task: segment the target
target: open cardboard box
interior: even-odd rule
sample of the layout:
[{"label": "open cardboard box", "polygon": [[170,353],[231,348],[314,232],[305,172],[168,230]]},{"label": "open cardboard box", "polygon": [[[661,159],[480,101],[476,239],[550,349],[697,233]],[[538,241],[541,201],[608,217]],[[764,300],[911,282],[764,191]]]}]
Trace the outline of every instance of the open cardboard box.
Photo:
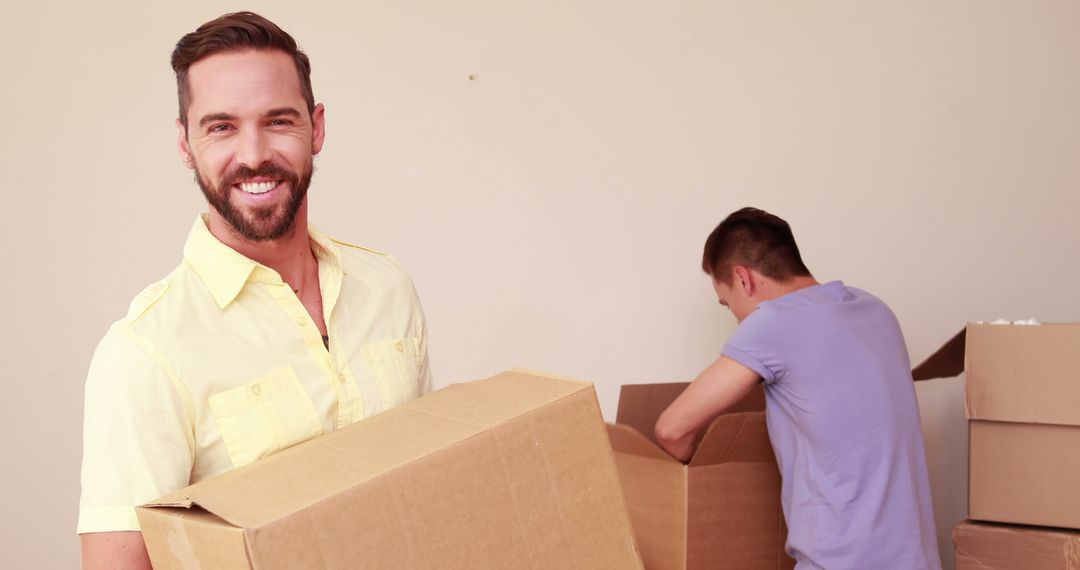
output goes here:
[{"label": "open cardboard box", "polygon": [[685,389],[686,383],[623,385],[616,423],[607,427],[638,545],[647,570],[718,570],[793,569],[794,561],[785,554],[786,529],[780,502],[780,477],[765,425],[763,389],[758,388],[711,424],[687,465],[671,457],[656,444],[653,428],[661,412]]},{"label": "open cardboard box", "polygon": [[1004,325],[970,324],[914,370],[916,380],[956,376],[966,371],[965,409],[969,424],[969,518],[980,520],[1074,528],[1080,528],[1080,324]]},{"label": "open cardboard box", "polygon": [[1080,570],[1080,531],[1070,531],[1060,529],[962,521],[952,531],[953,541],[956,548],[956,570]]},{"label": "open cardboard box", "polygon": [[514,371],[476,382],[453,385],[399,407],[173,493],[136,510],[155,570],[228,569],[288,570],[360,568],[426,570],[464,569],[629,570],[642,568],[596,396],[591,384]]}]

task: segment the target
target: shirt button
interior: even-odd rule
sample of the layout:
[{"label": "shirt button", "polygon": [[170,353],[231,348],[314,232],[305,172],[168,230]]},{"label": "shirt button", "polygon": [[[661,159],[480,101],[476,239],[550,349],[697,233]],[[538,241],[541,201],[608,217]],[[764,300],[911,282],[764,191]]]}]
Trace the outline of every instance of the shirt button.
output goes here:
[{"label": "shirt button", "polygon": [[402,342],[396,342],[394,346],[395,350],[399,353],[403,353],[404,351],[404,346]]},{"label": "shirt button", "polygon": [[294,320],[298,326],[303,327],[307,325],[308,319],[304,317],[298,317]]},{"label": "shirt button", "polygon": [[346,377],[344,373],[338,373],[337,377],[340,383],[342,383],[342,384],[346,382]]},{"label": "shirt button", "polygon": [[261,386],[257,384],[256,384],[251,387],[250,391],[253,396],[257,398],[261,396]]}]

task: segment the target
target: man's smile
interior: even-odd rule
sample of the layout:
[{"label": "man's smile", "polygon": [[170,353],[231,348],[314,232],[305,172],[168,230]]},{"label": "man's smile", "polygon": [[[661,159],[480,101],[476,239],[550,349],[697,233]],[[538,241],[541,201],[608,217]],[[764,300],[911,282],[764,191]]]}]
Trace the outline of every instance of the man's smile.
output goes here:
[{"label": "man's smile", "polygon": [[233,186],[246,193],[256,195],[266,193],[278,186],[281,182],[281,180],[269,180],[271,181],[248,182],[242,182]]}]

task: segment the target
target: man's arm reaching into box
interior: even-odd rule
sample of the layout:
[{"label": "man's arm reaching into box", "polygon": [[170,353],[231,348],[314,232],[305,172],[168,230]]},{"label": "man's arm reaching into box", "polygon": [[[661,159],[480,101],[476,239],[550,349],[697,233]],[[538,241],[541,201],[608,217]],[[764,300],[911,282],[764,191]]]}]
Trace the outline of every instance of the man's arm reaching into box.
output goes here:
[{"label": "man's arm reaching into box", "polygon": [[723,355],[699,375],[687,388],[661,415],[655,427],[655,433],[658,443],[674,457],[684,462],[689,461],[701,433],[716,416],[744,397],[761,379],[758,373]]}]

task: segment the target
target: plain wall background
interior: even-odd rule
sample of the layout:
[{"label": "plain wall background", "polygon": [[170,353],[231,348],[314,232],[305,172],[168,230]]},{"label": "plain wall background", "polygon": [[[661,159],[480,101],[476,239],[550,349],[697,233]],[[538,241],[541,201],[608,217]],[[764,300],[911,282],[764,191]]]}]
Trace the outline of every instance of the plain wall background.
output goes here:
[{"label": "plain wall background", "polygon": [[[185,234],[204,201],[175,152],[175,88],[167,58],[179,36],[226,11],[253,9],[283,25],[313,58],[315,96],[326,104],[328,137],[311,190],[312,221],[331,235],[391,252],[410,268],[428,314],[436,385],[483,377],[515,365],[594,380],[606,416],[612,419],[621,383],[688,380],[715,358],[736,323],[716,302],[698,264],[703,238],[726,213],[752,203],[790,220],[810,268],[821,281],[839,278],[875,293],[891,305],[904,328],[913,361],[920,360],[969,320],[1035,318],[1045,321],[1078,321],[1080,170],[1080,5],[1075,1],[948,0],[944,1],[613,0],[525,2],[191,2],[174,4],[114,1],[9,3],[2,8],[0,91],[5,207],[2,240],[5,394],[0,403],[4,433],[4,520],[0,525],[0,566],[7,568],[75,568],[83,380],[95,344],[136,293],[178,264]],[[949,530],[966,510],[966,437],[960,381],[947,379],[918,386],[942,550],[951,568]]]}]

